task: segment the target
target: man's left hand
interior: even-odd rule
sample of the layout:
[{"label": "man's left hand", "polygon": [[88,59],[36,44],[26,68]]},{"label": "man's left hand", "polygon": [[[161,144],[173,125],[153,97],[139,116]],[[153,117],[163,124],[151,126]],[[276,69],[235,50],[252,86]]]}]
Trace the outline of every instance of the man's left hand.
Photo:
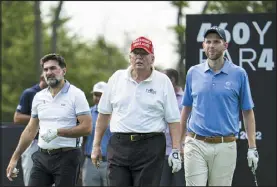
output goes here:
[{"label": "man's left hand", "polygon": [[172,173],[178,172],[182,167],[182,163],[181,159],[180,150],[178,149],[172,149],[172,151],[168,158],[168,163],[171,168],[172,166]]},{"label": "man's left hand", "polygon": [[57,129],[48,129],[45,133],[41,134],[41,137],[44,141],[48,143],[54,139],[58,136],[57,133]]},{"label": "man's left hand", "polygon": [[256,170],[258,166],[259,157],[258,152],[256,148],[249,148],[248,151],[247,156],[248,162],[248,166],[250,167],[254,167],[254,170]]}]

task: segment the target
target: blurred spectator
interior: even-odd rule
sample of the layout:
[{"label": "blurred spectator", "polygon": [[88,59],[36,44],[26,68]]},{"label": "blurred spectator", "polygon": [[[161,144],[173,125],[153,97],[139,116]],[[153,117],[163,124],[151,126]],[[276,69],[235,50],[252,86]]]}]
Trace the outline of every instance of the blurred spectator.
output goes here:
[{"label": "blurred spectator", "polygon": [[102,161],[104,161],[100,164],[99,168],[97,168],[92,164],[91,157],[91,153],[93,145],[94,134],[95,130],[96,122],[98,115],[97,107],[100,99],[104,91],[107,84],[104,82],[98,82],[93,86],[93,90],[91,92],[93,96],[93,103],[95,104],[91,109],[91,113],[93,121],[92,122],[92,134],[86,137],[84,151],[85,156],[85,160],[82,169],[82,182],[83,186],[107,186],[108,184],[107,179],[108,181],[107,174],[107,158],[106,160],[107,146],[108,142],[111,136],[111,133],[108,127],[105,132],[105,133],[101,142],[101,149],[103,154],[102,157]]},{"label": "blurred spectator", "polygon": [[[170,135],[169,128],[167,127],[165,131],[166,141],[166,154],[164,162],[163,170],[160,185],[163,186],[184,186],[185,184],[184,170],[184,166],[182,163],[182,167],[181,170],[175,173],[172,173],[171,168],[167,163],[168,163],[168,157],[171,152],[172,148],[171,136]],[[182,105],[181,103],[183,95],[184,94],[182,88],[178,85],[179,79],[179,75],[177,70],[169,68],[170,69],[166,69],[162,72],[166,74],[170,79],[174,88],[174,89],[178,103],[179,108],[180,112],[182,109]]]}]

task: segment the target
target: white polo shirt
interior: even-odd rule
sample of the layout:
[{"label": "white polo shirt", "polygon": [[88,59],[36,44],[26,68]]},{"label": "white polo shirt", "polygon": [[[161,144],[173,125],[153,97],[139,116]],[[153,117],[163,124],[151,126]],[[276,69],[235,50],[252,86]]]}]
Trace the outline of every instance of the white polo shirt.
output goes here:
[{"label": "white polo shirt", "polygon": [[48,88],[46,88],[36,94],[33,100],[32,106],[32,110],[31,114],[33,118],[38,118],[40,127],[39,132],[38,147],[45,149],[55,149],[63,147],[80,147],[82,143],[82,138],[75,138],[61,137],[59,136],[47,144],[40,136],[43,133],[48,129],[69,128],[76,126],[77,116],[86,114],[91,115],[88,102],[85,95],[83,91],[66,81],[64,86],[58,94],[53,98]]},{"label": "white polo shirt", "polygon": [[174,90],[173,86],[169,78],[164,74],[155,70],[153,70],[149,78],[139,83],[138,83],[131,78],[130,67],[128,69],[116,71],[110,78],[105,91],[102,96],[98,105],[98,109],[99,113],[108,114],[112,114],[110,125],[111,132],[134,132],[139,133],[162,132],[166,129],[167,123],[180,122],[180,114]]}]

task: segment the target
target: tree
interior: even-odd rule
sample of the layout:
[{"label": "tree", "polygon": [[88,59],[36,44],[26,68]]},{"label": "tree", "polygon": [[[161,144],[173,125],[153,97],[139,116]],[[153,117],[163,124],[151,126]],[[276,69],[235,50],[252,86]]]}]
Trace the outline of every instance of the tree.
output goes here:
[{"label": "tree", "polygon": [[[4,1],[2,4],[2,41],[1,39],[2,49],[2,100],[1,104],[2,108],[2,121],[8,122],[12,121],[14,112],[19,101],[19,97],[23,90],[34,85],[39,81],[36,77],[38,72],[36,69],[38,63],[35,59],[35,33],[37,30],[35,27],[35,15],[39,16],[38,5],[31,1]],[[124,56],[120,51],[118,47],[106,42],[104,37],[99,36],[95,41],[91,42],[81,40],[77,34],[72,36],[68,36],[68,30],[64,25],[70,18],[60,17],[59,18],[59,29],[57,29],[57,36],[59,36],[56,52],[62,55],[66,59],[68,71],[65,78],[71,83],[84,91],[87,96],[89,102],[91,103],[90,94],[88,93],[92,90],[92,85],[99,81],[108,81],[108,79],[117,69],[126,68],[128,63]],[[51,20],[48,24],[41,18],[41,38],[38,38],[42,41],[41,45],[42,56],[52,52],[51,46],[52,36],[47,31],[53,28]],[[34,14],[34,6],[36,9],[36,14]]]},{"label": "tree", "polygon": [[225,13],[242,13],[240,12],[247,13],[276,13],[276,1],[209,1],[209,3],[206,10],[202,13],[214,13],[218,14]]},{"label": "tree", "polygon": [[63,1],[59,1],[59,3],[55,11],[53,20],[52,31],[52,38],[51,49],[53,53],[56,53],[57,49],[57,30],[60,24],[60,13],[62,9]]},{"label": "tree", "polygon": [[205,14],[209,6],[210,2],[211,1],[206,1],[204,5],[202,10],[202,14]]},{"label": "tree", "polygon": [[34,71],[37,72],[35,77],[36,77],[37,80],[39,80],[41,67],[39,62],[42,55],[42,43],[43,39],[42,32],[42,26],[40,6],[40,1],[35,1],[34,4],[34,18],[35,16],[34,23],[35,27],[34,34],[34,54],[35,58],[34,59],[35,67]]},{"label": "tree", "polygon": [[179,56],[178,64],[177,67],[178,67],[177,69],[179,73],[179,78],[180,82],[179,83],[180,85],[184,85],[185,79],[185,72],[186,72],[184,64],[185,54],[185,49],[186,45],[185,40],[185,27],[183,24],[184,15],[183,10],[184,8],[189,6],[189,5],[187,1],[172,1],[171,4],[176,7],[178,11],[177,15],[177,19],[176,21],[177,25],[172,27],[177,37],[177,52]]},{"label": "tree", "polygon": [[36,71],[34,71],[36,67],[34,60],[34,12],[34,2],[27,1],[23,2],[15,1],[7,2],[9,1],[3,1],[2,4],[2,50],[2,100],[1,104],[2,114],[2,120],[9,121],[13,120],[13,114],[19,99],[19,97],[24,88],[26,88],[37,82],[36,78]]}]

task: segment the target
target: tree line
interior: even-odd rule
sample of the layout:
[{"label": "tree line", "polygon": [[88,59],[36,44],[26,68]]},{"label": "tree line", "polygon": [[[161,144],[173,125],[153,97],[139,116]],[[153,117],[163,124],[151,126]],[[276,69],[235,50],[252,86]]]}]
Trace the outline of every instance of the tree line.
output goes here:
[{"label": "tree line", "polygon": [[[104,36],[98,36],[95,41],[82,41],[80,37],[76,34],[72,36],[68,36],[68,29],[64,26],[70,19],[70,17],[60,17],[64,1],[59,1],[56,7],[51,7],[51,21],[47,22],[42,19],[40,1],[1,1],[2,17],[1,21],[2,31],[2,38],[1,42],[2,48],[1,58],[2,62],[1,67],[2,71],[1,78],[2,87],[1,100],[2,121],[10,123],[13,119],[13,114],[19,101],[19,97],[23,90],[37,83],[38,83],[41,69],[39,63],[40,58],[45,54],[55,52],[63,55],[67,63],[68,71],[66,77],[70,82],[84,91],[91,105],[91,97],[89,93],[92,89],[92,85],[99,81],[107,81],[115,70],[128,67],[128,62],[123,51],[116,46],[107,42]],[[276,1],[206,1],[201,14],[232,13],[251,13],[276,12]],[[183,63],[186,56],[185,52],[186,46],[185,32],[186,28],[183,22],[186,14],[184,8],[190,6],[189,1],[170,1],[169,6],[175,7],[177,11],[176,22],[170,29],[176,34],[176,51],[179,55],[177,68],[180,73],[180,85],[184,85],[186,71]]]},{"label": "tree line", "polygon": [[128,63],[124,55],[118,47],[105,41],[104,36],[99,36],[96,40],[91,42],[87,41],[82,41],[78,35],[69,36],[65,23],[71,19],[67,17],[59,17],[62,6],[62,1],[58,3],[57,7],[52,7],[51,12],[52,17],[49,23],[44,21],[41,17],[40,1],[2,1],[2,19],[1,23],[2,27],[2,53],[1,57],[2,63],[2,77],[1,81],[2,85],[2,99],[1,106],[2,116],[1,120],[4,122],[9,122],[13,121],[13,115],[19,100],[20,95],[23,90],[39,82],[39,75],[41,71],[39,60],[45,54],[56,52],[62,55],[66,61],[68,70],[66,77],[70,82],[84,91],[91,105],[90,92],[94,84],[99,81],[108,81],[108,79],[117,69],[126,68]]}]

